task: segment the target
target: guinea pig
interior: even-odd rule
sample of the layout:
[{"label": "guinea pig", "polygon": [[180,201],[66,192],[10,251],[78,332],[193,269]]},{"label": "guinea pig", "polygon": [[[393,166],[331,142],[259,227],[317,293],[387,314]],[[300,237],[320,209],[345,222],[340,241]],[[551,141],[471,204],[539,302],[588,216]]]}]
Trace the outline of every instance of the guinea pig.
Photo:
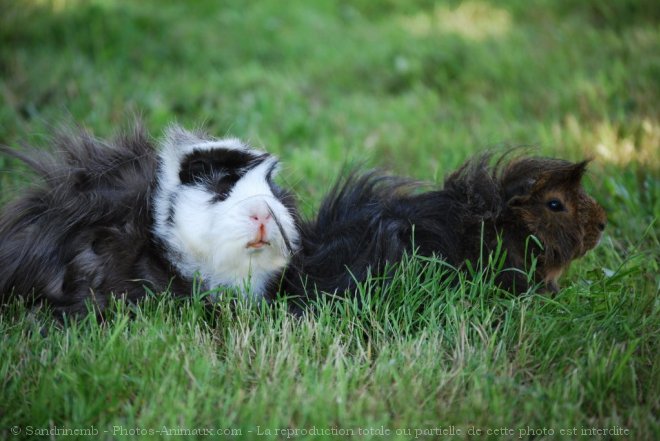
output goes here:
[{"label": "guinea pig", "polygon": [[541,283],[548,291],[558,291],[557,280],[570,263],[596,246],[606,225],[606,216],[602,207],[584,191],[581,181],[588,162],[573,163],[558,159],[523,157],[508,160],[505,154],[492,167],[490,155],[481,155],[472,159],[446,178],[443,189],[423,191],[420,185],[410,180],[375,172],[364,173],[354,172],[338,182],[322,202],[316,218],[300,225],[300,250],[293,258],[283,277],[282,291],[304,303],[318,293],[338,294],[350,291],[370,274],[381,275],[386,265],[399,262],[404,253],[415,251],[421,256],[435,255],[457,268],[463,268],[467,261],[476,264],[479,258],[496,249],[499,240],[506,252],[505,267],[517,270],[500,272],[498,280],[501,287],[516,293],[525,292],[529,287],[526,273],[530,267],[530,257],[535,255],[537,262],[532,284]]},{"label": "guinea pig", "polygon": [[236,139],[215,139],[201,133],[193,133],[176,126],[169,127],[158,149],[139,125],[133,132],[108,142],[96,139],[82,130],[54,136],[50,152],[36,149],[21,152],[6,148],[1,151],[23,161],[41,177],[42,184],[28,190],[16,200],[6,205],[0,214],[0,293],[2,302],[19,295],[51,306],[57,315],[85,313],[89,302],[101,315],[112,296],[136,302],[146,295],[146,289],[156,292],[168,291],[179,296],[191,295],[196,280],[206,290],[236,289],[248,296],[262,297],[282,271],[298,243],[297,214],[292,196],[272,182],[279,162],[273,155],[252,148]]}]

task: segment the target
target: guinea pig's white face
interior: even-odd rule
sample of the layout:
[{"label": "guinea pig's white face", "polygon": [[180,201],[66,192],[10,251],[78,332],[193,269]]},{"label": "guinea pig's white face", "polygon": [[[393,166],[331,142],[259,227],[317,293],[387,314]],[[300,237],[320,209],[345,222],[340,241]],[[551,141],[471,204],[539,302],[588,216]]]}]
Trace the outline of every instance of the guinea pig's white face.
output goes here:
[{"label": "guinea pig's white face", "polygon": [[159,172],[159,186],[154,199],[156,216],[155,232],[166,243],[171,261],[184,276],[192,277],[198,272],[208,288],[227,286],[238,288],[257,297],[263,296],[270,280],[281,272],[288,262],[290,255],[298,247],[298,233],[291,207],[285,206],[282,199],[284,194],[272,181],[278,165],[277,159],[269,154],[252,149],[235,139],[203,140],[178,128],[170,128],[161,153],[161,164]]}]

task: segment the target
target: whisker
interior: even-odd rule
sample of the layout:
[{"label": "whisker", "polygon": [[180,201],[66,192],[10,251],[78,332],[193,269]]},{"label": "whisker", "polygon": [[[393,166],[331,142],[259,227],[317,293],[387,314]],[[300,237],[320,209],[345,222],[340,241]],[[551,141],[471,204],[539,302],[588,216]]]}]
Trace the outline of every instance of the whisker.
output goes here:
[{"label": "whisker", "polygon": [[266,201],[266,205],[270,214],[275,222],[283,238],[286,247],[290,255],[293,255],[294,251],[289,239],[280,221],[270,206]]}]

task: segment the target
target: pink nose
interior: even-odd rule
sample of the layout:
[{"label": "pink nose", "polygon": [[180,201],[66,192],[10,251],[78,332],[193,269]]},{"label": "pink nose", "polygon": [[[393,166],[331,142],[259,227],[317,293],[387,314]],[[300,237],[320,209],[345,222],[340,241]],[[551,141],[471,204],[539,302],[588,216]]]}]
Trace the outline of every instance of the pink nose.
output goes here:
[{"label": "pink nose", "polygon": [[258,223],[262,225],[266,224],[271,217],[270,213],[266,212],[264,213],[260,213],[254,212],[250,214],[250,219],[256,223]]},{"label": "pink nose", "polygon": [[254,240],[248,243],[248,248],[253,248],[257,249],[261,248],[266,245],[269,244],[268,239],[267,229],[266,225],[271,217],[270,212],[258,210],[255,210],[250,213],[249,217],[257,228],[256,236]]}]

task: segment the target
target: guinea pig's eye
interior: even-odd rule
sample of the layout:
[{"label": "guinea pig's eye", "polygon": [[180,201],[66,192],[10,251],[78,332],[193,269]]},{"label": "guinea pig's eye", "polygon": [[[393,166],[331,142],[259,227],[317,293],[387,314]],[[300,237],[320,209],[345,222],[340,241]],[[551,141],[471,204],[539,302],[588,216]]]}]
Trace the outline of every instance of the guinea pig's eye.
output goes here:
[{"label": "guinea pig's eye", "polygon": [[563,206],[562,202],[557,199],[552,199],[547,202],[547,206],[550,210],[555,212],[564,211],[565,209],[564,204]]}]

